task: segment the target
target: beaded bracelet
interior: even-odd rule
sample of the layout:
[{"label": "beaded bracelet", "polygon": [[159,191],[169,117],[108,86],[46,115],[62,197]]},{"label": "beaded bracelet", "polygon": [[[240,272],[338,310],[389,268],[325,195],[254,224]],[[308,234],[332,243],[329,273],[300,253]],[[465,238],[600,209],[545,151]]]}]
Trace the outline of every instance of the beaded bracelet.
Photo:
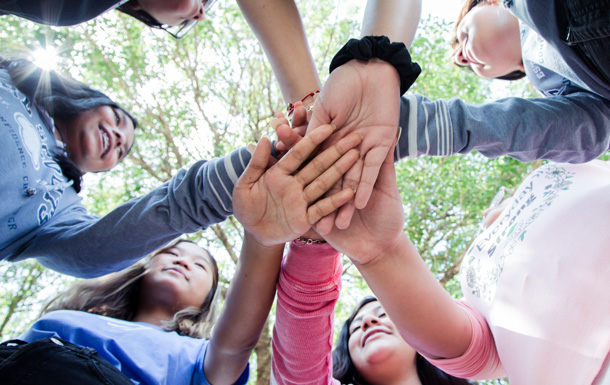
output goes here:
[{"label": "beaded bracelet", "polygon": [[317,240],[307,238],[299,237],[294,240],[293,243],[297,246],[301,247],[307,245],[317,244],[321,244],[328,243],[324,240]]},{"label": "beaded bracelet", "polygon": [[404,44],[397,42],[391,43],[387,36],[366,36],[360,39],[350,39],[337,53],[331,62],[329,69],[329,74],[338,67],[354,59],[369,61],[372,58],[378,58],[385,61],[394,66],[398,72],[401,83],[400,91],[402,96],[414,82],[421,72],[420,66],[412,61],[408,50]]}]

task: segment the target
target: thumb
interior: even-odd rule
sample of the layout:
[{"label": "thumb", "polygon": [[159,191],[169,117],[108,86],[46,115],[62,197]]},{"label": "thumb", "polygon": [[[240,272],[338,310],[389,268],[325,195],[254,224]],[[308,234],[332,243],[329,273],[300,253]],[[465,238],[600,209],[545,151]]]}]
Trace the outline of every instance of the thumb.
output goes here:
[{"label": "thumb", "polygon": [[321,96],[318,96],[313,106],[313,111],[308,123],[307,132],[320,126],[325,124],[329,124],[333,121],[329,113],[326,109],[322,101]]},{"label": "thumb", "polygon": [[394,160],[394,151],[392,147],[381,166],[379,171],[378,178],[376,184],[379,188],[384,189],[388,188],[391,189],[398,189],[396,182],[396,176]]},{"label": "thumb", "polygon": [[250,161],[240,179],[249,186],[259,180],[266,170],[269,161],[271,150],[271,145],[269,139],[263,136],[258,143],[253,153]]}]

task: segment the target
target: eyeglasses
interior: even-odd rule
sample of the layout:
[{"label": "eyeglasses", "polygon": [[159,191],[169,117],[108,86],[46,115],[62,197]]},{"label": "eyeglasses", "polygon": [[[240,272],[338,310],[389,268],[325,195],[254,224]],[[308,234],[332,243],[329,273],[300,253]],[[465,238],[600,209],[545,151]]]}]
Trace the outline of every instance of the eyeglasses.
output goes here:
[{"label": "eyeglasses", "polygon": [[[171,25],[163,24],[158,21],[147,12],[141,9],[134,9],[126,3],[117,8],[118,10],[127,14],[137,19],[152,28],[164,30],[166,32],[176,39],[179,39],[185,36],[197,23],[200,19],[190,19],[185,21],[178,25]],[[210,8],[218,1],[216,0],[202,0],[203,9],[203,13],[207,13]]]},{"label": "eyeglasses", "polygon": [[[201,19],[190,19],[185,21],[179,25],[167,25],[158,23],[158,25],[152,27],[155,28],[161,29],[168,33],[176,39],[179,39],[185,36],[197,23]],[[203,0],[203,14],[207,13],[210,8],[218,1],[216,0]]]}]

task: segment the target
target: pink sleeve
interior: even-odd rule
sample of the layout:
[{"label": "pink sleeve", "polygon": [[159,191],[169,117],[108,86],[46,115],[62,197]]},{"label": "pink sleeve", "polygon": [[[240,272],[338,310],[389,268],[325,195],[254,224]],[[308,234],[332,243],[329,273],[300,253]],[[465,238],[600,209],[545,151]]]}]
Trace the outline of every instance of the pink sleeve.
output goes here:
[{"label": "pink sleeve", "polygon": [[327,244],[304,246],[300,247],[291,243],[288,254],[283,262],[278,281],[277,290],[276,320],[274,325],[272,345],[273,349],[272,363],[271,384],[338,384],[336,380],[332,379],[332,354],[334,306],[340,294],[342,268],[339,253]]},{"label": "pink sleeve", "polygon": [[447,373],[456,377],[473,379],[477,380],[486,379],[493,379],[505,377],[506,375],[500,361],[493,336],[486,320],[480,312],[473,308],[464,301],[456,300],[456,303],[467,313],[472,329],[472,339],[469,347],[463,355],[452,359],[431,359],[426,357],[432,364],[438,367]]}]

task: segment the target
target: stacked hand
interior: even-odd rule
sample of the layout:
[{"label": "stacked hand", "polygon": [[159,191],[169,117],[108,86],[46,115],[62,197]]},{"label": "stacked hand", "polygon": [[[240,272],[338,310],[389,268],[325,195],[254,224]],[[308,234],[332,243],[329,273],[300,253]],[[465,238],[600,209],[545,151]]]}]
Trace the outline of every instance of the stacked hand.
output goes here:
[{"label": "stacked hand", "polygon": [[406,238],[403,228],[404,224],[404,210],[396,182],[396,177],[392,153],[390,153],[381,165],[379,176],[371,192],[371,199],[365,208],[356,210],[349,225],[345,230],[334,227],[323,238],[333,246],[333,247],[346,255],[356,264],[365,264],[376,260],[401,247]]},{"label": "stacked hand", "polygon": [[[317,225],[318,232],[325,234],[335,225],[343,230],[348,227],[355,208],[362,209],[367,205],[382,163],[392,153],[398,131],[400,83],[396,70],[388,63],[374,59],[367,62],[353,60],[335,69],[315,101],[313,113],[308,124],[308,132],[323,124],[333,123],[337,128],[336,132],[322,144],[322,148],[327,148],[350,133],[356,132],[361,134],[363,138],[360,148],[360,157],[338,184],[328,194],[332,194],[344,188],[350,188],[357,191],[355,200],[343,206],[336,217],[332,214]],[[299,106],[295,108],[292,130],[284,118],[280,116],[276,130],[279,139],[287,149],[296,144],[303,135],[303,130],[307,122],[303,118],[304,107]]]},{"label": "stacked hand", "polygon": [[316,222],[353,198],[354,190],[347,188],[320,199],[344,174],[358,160],[358,151],[354,149],[362,140],[361,135],[354,133],[346,136],[312,159],[308,160],[317,147],[333,133],[333,126],[324,125],[311,131],[280,160],[273,166],[267,169],[270,153],[270,143],[265,137],[259,142],[248,167],[238,181],[233,193],[233,208],[235,217],[240,221],[246,230],[254,236],[257,241],[264,245],[273,245],[288,242],[307,232]]}]

